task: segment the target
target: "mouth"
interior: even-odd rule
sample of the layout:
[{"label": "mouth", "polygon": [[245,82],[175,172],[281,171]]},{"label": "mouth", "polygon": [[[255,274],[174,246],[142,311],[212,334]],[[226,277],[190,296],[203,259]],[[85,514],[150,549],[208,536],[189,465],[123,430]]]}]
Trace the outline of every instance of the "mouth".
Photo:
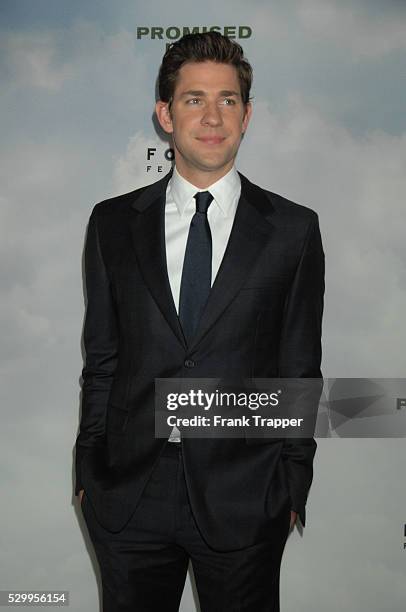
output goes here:
[{"label": "mouth", "polygon": [[202,143],[208,145],[218,145],[222,143],[225,139],[225,137],[213,136],[209,137],[197,137],[197,140]]}]

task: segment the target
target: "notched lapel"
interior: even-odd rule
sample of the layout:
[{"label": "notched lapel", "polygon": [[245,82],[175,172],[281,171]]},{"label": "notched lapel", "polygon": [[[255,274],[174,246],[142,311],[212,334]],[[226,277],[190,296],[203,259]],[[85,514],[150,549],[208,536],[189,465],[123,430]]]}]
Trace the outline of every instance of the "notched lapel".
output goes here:
[{"label": "notched lapel", "polygon": [[137,200],[133,201],[134,214],[131,220],[131,231],[133,244],[143,278],[160,310],[180,342],[185,346],[185,341],[174,302],[168,276],[166,256],[164,215],[166,198],[166,187],[172,172],[170,172],[160,181],[146,188]]},{"label": "notched lapel", "polygon": [[257,258],[271,237],[274,227],[270,220],[273,210],[272,204],[261,189],[249,182],[241,173],[241,194],[227,247],[217,275],[214,282],[195,337],[191,346],[196,345],[216,322],[244,283]]}]

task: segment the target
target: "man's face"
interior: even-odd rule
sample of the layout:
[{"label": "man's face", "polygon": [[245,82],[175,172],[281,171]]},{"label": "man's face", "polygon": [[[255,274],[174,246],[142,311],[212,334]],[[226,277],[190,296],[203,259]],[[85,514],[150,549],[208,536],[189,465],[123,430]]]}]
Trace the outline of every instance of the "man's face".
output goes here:
[{"label": "man's face", "polygon": [[241,138],[247,127],[252,111],[251,104],[244,105],[242,101],[239,81],[236,68],[231,65],[209,61],[199,63],[190,62],[183,65],[180,69],[170,110],[167,103],[159,101],[155,107],[159,121],[164,130],[172,135],[175,151],[175,161],[180,174],[198,186],[197,182],[211,184],[228,172],[232,166],[240,144]]}]

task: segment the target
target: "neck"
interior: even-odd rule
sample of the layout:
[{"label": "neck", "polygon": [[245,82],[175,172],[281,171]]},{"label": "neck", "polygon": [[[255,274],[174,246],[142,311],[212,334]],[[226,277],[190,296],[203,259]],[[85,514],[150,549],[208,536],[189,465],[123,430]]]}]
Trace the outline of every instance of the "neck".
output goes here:
[{"label": "neck", "polygon": [[196,169],[190,169],[181,165],[181,168],[175,161],[177,171],[182,177],[196,187],[200,189],[206,189],[212,185],[228,173],[234,164],[230,164],[229,167],[223,168],[221,170],[213,171],[200,171]]}]

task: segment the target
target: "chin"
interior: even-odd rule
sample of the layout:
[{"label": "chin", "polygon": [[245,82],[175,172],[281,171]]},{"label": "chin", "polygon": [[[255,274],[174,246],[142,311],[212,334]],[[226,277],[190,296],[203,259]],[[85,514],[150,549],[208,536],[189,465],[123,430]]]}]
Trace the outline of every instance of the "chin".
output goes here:
[{"label": "chin", "polygon": [[228,165],[233,160],[227,159],[229,158],[223,159],[216,159],[212,157],[211,158],[205,159],[201,159],[199,163],[199,165],[203,168],[214,171],[215,170],[220,170],[224,167]]}]

